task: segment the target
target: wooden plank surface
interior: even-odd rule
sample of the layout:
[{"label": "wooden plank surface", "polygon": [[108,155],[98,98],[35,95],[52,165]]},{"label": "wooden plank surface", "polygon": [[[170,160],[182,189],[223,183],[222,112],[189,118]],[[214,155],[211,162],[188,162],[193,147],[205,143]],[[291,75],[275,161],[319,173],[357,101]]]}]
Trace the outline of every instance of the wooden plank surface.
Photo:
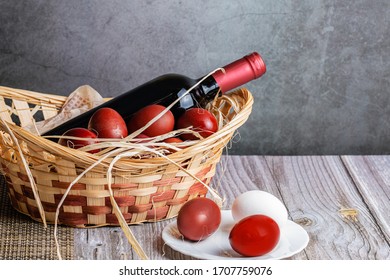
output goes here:
[{"label": "wooden plank surface", "polygon": [[[266,158],[281,192],[292,219],[293,220],[304,225],[310,236],[310,242],[305,251],[309,259],[390,259],[390,247],[379,226],[372,217],[370,212],[339,156],[311,157],[278,157]],[[342,209],[350,209],[357,212],[357,216],[343,216]]]},{"label": "wooden plank surface", "polygon": [[[310,238],[309,244],[305,250],[295,255],[290,259],[390,259],[390,156],[233,156],[224,156],[213,180],[213,185],[224,198],[223,209],[229,209],[235,197],[245,191],[255,189],[265,190],[275,195],[283,201],[289,212],[290,219],[300,224],[308,231]],[[119,227],[106,227],[94,229],[74,229],[74,259],[137,259],[137,255],[133,251]],[[148,224],[130,226],[133,232],[148,255],[152,259],[192,259],[173,250],[162,241],[161,232],[166,225],[175,219]],[[12,250],[21,250],[20,244],[12,244]],[[351,213],[356,210],[356,216],[348,218],[345,214]],[[24,219],[29,223],[34,224],[32,220]],[[350,211],[339,212],[344,208]]]},{"label": "wooden plank surface", "polygon": [[[390,156],[375,157],[303,156],[224,156],[213,180],[213,185],[224,198],[223,209],[229,209],[235,197],[245,191],[255,189],[265,190],[280,198],[285,204],[289,212],[290,219],[302,225],[309,233],[310,241],[306,249],[290,259],[390,259],[389,224],[389,182]],[[136,255],[131,249],[119,227],[91,229],[75,229],[75,259],[137,259]],[[131,229],[150,259],[192,259],[173,250],[162,242],[161,231],[172,220],[148,224],[131,226]],[[357,216],[347,216],[354,211],[356,210]]]},{"label": "wooden plank surface", "polygon": [[355,183],[358,190],[366,204],[371,214],[385,236],[388,243],[390,243],[390,156],[344,156],[342,159]]}]

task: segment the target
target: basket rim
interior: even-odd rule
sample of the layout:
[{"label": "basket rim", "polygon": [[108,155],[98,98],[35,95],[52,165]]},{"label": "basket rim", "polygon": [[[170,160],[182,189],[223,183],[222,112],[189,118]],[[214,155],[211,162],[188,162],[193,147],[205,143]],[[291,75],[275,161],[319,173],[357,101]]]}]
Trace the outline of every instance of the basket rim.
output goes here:
[{"label": "basket rim", "polygon": [[[244,101],[243,104],[236,104],[238,112],[223,126],[215,133],[206,138],[196,141],[193,144],[178,151],[167,155],[171,160],[178,160],[191,151],[201,151],[215,146],[222,142],[227,144],[235,130],[245,123],[249,116],[252,110],[253,101],[253,97],[250,91],[245,88],[240,88],[223,95],[219,98],[219,102],[229,101],[234,103],[235,99],[239,98]],[[88,166],[100,159],[102,155],[96,154],[92,154],[82,150],[77,150],[63,146],[49,139],[32,133],[17,125],[7,122],[7,124],[19,141],[21,140],[28,144],[38,145],[43,150],[56,157],[77,162],[85,162]],[[41,93],[36,93],[32,91],[20,90],[17,89],[18,95],[10,97],[13,88],[4,87],[0,86],[0,96],[13,99],[20,99],[25,98],[28,102],[32,96],[37,99],[41,99],[40,104],[42,103],[42,96],[46,97],[43,101],[52,104],[52,98],[53,96],[56,103],[60,100],[65,101],[67,97]],[[131,165],[143,163],[146,164],[163,164],[167,159],[160,157],[153,157],[151,158],[131,158],[121,159],[118,164],[122,162],[126,167],[126,163]],[[5,131],[0,122],[0,127],[1,131]],[[4,122],[3,118],[0,114],[1,121]],[[108,163],[104,161],[102,163]]]}]

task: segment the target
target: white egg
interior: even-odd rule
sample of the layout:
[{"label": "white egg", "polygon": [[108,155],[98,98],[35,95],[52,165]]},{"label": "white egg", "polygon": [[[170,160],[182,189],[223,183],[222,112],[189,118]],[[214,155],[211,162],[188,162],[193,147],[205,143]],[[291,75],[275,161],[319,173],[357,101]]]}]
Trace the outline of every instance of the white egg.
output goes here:
[{"label": "white egg", "polygon": [[282,202],[275,196],[270,193],[264,191],[256,190],[251,190],[253,191],[248,191],[241,194],[234,200],[232,207],[232,216],[236,222],[248,216],[258,214],[266,215],[270,217],[275,220],[280,227],[287,221],[288,217],[288,213],[286,208]]}]

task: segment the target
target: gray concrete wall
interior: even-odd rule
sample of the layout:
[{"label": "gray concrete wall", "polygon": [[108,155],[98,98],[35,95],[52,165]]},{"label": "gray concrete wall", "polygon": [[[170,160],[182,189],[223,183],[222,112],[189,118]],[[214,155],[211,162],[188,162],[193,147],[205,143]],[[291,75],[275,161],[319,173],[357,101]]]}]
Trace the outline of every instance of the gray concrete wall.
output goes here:
[{"label": "gray concrete wall", "polygon": [[182,73],[192,77],[198,77],[252,51],[257,51],[265,58],[269,72],[262,78],[246,85],[255,97],[254,111],[248,121],[239,131],[241,136],[236,138],[228,154],[377,154],[390,153],[390,69],[389,64],[390,47],[389,0],[351,0],[305,0],[301,1],[283,0],[239,0],[187,1],[183,0],[87,1],[66,0],[8,1],[0,0],[0,84],[49,93],[68,94],[80,85],[89,84],[105,96],[115,96],[166,72]]}]

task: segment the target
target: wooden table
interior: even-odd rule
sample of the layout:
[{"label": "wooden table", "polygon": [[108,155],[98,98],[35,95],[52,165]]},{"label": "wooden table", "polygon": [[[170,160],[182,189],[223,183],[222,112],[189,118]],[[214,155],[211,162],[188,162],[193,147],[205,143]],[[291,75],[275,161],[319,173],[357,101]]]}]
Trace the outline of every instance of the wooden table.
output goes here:
[{"label": "wooden table", "polygon": [[[256,189],[265,190],[279,197],[285,204],[288,210],[290,219],[303,226],[311,237],[307,248],[290,259],[365,260],[371,259],[390,260],[390,156],[223,156],[213,181],[213,185],[225,199],[224,209],[229,209],[235,197],[244,191]],[[137,259],[137,255],[131,248],[120,228],[112,227],[90,229],[74,229],[74,259]],[[171,220],[154,223],[130,226],[132,231],[150,259],[193,259],[173,250],[162,241],[161,234],[162,230]]]},{"label": "wooden table", "polygon": [[[307,248],[290,259],[364,260],[373,259],[390,260],[390,156],[224,156],[219,166],[213,185],[226,200],[223,208],[229,209],[235,197],[244,191],[256,189],[265,190],[279,197],[287,207],[290,219],[303,226],[311,237]],[[75,259],[136,259],[137,255],[131,249],[120,228],[107,227],[87,230],[75,229]],[[150,259],[193,259],[173,250],[162,241],[161,230],[172,220],[155,223],[131,226],[132,231]]]}]

